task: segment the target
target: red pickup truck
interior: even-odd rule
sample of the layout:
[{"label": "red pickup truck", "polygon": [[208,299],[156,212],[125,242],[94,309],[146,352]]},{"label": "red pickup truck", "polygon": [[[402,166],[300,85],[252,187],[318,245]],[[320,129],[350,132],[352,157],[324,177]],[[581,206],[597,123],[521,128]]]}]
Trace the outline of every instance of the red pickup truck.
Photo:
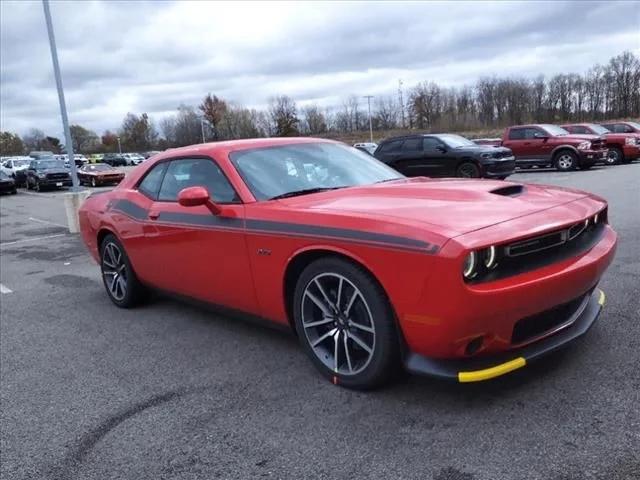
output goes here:
[{"label": "red pickup truck", "polygon": [[516,159],[516,165],[520,167],[539,166],[552,166],[561,171],[569,171],[578,168],[585,170],[591,168],[596,162],[605,162],[607,158],[607,151],[604,138],[597,135],[571,134],[566,130],[558,126],[547,124],[536,124],[508,127],[505,131],[500,145],[511,149]]},{"label": "red pickup truck", "polygon": [[640,133],[626,133],[614,132],[602,125],[586,123],[564,125],[561,127],[573,134],[592,134],[604,136],[606,146],[608,150],[607,164],[628,163],[635,159],[640,158]]}]

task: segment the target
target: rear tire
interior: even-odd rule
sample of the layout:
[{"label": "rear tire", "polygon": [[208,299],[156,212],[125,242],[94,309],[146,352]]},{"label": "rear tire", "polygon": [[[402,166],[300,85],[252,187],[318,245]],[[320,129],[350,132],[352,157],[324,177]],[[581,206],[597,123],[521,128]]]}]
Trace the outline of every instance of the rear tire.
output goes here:
[{"label": "rear tire", "polygon": [[303,349],[320,372],[333,383],[354,389],[371,389],[385,384],[399,364],[399,344],[394,313],[383,290],[371,275],[360,267],[340,258],[325,257],[315,261],[306,267],[298,279],[295,289],[293,311],[296,330]]},{"label": "rear tire", "polygon": [[573,170],[577,167],[578,163],[578,159],[576,154],[569,150],[564,150],[557,153],[554,159],[554,165],[557,170],[565,172]]},{"label": "rear tire", "polygon": [[100,246],[100,260],[103,283],[110,299],[115,305],[121,308],[131,308],[143,302],[147,297],[147,290],[138,279],[129,260],[123,245],[113,234],[108,234],[103,240]]},{"label": "rear tire", "polygon": [[480,171],[479,167],[475,164],[471,162],[464,162],[457,167],[456,173],[457,177],[466,178],[480,178]]}]

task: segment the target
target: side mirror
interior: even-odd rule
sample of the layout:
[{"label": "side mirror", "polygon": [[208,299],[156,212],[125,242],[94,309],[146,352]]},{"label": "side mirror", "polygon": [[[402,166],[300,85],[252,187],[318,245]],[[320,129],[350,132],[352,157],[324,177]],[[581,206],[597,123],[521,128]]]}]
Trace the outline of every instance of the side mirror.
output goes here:
[{"label": "side mirror", "polygon": [[448,151],[446,146],[442,145],[438,145],[435,149],[442,153],[446,153]]},{"label": "side mirror", "polygon": [[215,215],[220,214],[221,208],[213,202],[211,200],[207,189],[201,186],[195,186],[191,187],[188,187],[180,191],[178,195],[178,201],[181,206],[187,207],[191,207],[204,205]]}]

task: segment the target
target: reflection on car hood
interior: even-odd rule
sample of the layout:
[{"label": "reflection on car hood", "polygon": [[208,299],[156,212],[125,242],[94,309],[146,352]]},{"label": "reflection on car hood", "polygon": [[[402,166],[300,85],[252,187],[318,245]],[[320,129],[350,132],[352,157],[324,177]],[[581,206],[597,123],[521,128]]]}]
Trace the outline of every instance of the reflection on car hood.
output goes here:
[{"label": "reflection on car hood", "polygon": [[415,178],[368,186],[347,188],[281,200],[289,209],[350,214],[354,216],[402,221],[415,225],[421,223],[434,227],[440,234],[452,236],[466,233],[564,204],[586,197],[586,193],[561,188],[526,184],[520,193],[513,195],[502,193],[505,187],[523,185],[513,182],[482,180],[442,179]]}]

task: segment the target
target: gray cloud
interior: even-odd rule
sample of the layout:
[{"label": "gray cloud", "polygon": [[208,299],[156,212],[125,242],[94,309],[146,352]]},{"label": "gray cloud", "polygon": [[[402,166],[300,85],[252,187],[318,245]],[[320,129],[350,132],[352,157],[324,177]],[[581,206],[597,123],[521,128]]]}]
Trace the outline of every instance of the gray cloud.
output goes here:
[{"label": "gray cloud", "polygon": [[[640,53],[640,4],[633,2],[470,2],[414,3],[389,2],[265,3],[50,1],[71,121],[99,131],[117,128],[126,112],[147,112],[156,120],[182,103],[195,105],[209,91],[235,102],[259,108],[274,94],[288,94],[301,104],[315,101],[325,105],[338,104],[351,93],[395,94],[399,77],[409,86],[428,79],[446,85],[471,84],[481,75],[549,75],[560,72],[580,72],[627,49]],[[5,1],[0,2],[0,128],[21,133],[32,126],[61,137],[59,113],[41,1]]]}]

